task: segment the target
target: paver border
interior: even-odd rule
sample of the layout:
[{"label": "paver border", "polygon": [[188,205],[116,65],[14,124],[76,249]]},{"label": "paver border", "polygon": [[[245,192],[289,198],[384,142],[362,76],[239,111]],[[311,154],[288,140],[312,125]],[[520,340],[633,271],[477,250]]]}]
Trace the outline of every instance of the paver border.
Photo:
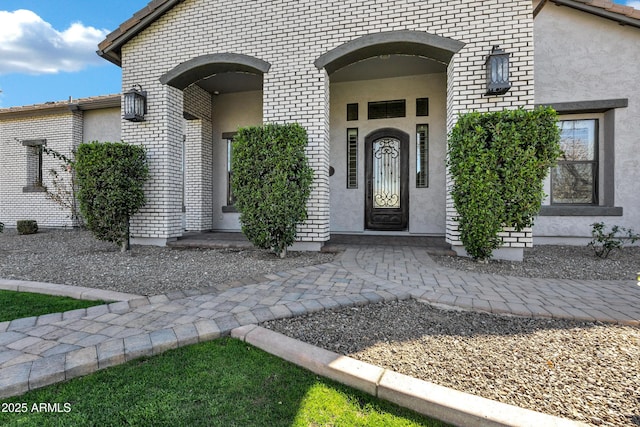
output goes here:
[{"label": "paver border", "polygon": [[129,301],[142,298],[142,296],[133,294],[106,290],[84,287],[31,281],[0,279],[0,289],[3,290],[44,294],[55,296],[64,296],[82,300],[102,301],[109,302]]},{"label": "paver border", "polygon": [[586,424],[518,407],[462,392],[411,377],[314,346],[256,325],[247,325],[231,330],[231,336],[239,339],[283,359],[323,376],[425,415],[462,427],[493,427],[497,426],[524,427],[586,427]]}]

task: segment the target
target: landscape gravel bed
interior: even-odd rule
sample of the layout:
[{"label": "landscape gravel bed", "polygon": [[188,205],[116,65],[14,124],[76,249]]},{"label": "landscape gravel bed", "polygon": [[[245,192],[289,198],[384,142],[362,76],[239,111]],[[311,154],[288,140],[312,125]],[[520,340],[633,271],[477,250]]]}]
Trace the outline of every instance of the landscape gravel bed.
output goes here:
[{"label": "landscape gravel bed", "polygon": [[607,258],[599,258],[594,254],[594,250],[586,245],[581,246],[541,245],[524,249],[524,262],[504,261],[491,259],[488,263],[480,263],[465,257],[437,256],[432,256],[433,260],[442,266],[455,269],[475,272],[537,278],[550,278],[590,280],[629,280],[636,281],[640,271],[640,246],[628,246],[618,250],[613,250]]},{"label": "landscape gravel bed", "polygon": [[[640,328],[549,319],[529,319],[443,309],[410,300],[316,313],[312,315],[270,322],[265,326],[310,343],[412,376],[492,399],[596,425],[615,426],[640,426]],[[11,228],[0,234],[0,278],[31,280],[90,287],[149,295],[164,293],[179,289],[229,288],[239,279],[332,261],[336,255],[320,253],[290,253],[284,261],[263,250],[177,249],[135,246],[130,254],[120,252],[115,245],[96,241],[88,232],[76,230],[44,230],[34,235],[20,236]],[[597,259],[586,247],[538,246],[525,251],[525,261],[521,263],[494,261],[482,264],[461,258],[433,256],[440,266],[487,273],[541,277],[629,280],[630,286],[635,286],[636,274],[640,269],[640,249],[636,247],[613,252],[608,260]]]},{"label": "landscape gravel bed", "polygon": [[172,291],[211,288],[219,290],[227,289],[233,281],[306,266],[330,262],[335,258],[335,254],[305,252],[289,252],[285,259],[281,259],[268,251],[255,249],[173,249],[165,247],[143,246],[133,246],[130,253],[121,253],[119,247],[111,243],[97,241],[88,231],[51,229],[42,231],[32,235],[20,235],[14,230],[5,230],[0,236],[0,278],[30,280],[111,290],[142,295],[155,295],[168,293]]},{"label": "landscape gravel bed", "polygon": [[640,426],[640,329],[632,327],[560,320],[511,317],[441,309],[413,300],[407,300],[316,313],[299,317],[266,322],[262,326],[314,345],[410,376],[494,400],[598,426]]}]

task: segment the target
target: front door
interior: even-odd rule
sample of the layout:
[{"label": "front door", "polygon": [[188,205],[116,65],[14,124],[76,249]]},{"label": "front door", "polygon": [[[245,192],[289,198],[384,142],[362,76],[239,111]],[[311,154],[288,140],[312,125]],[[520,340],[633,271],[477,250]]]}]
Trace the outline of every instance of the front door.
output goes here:
[{"label": "front door", "polygon": [[372,132],[365,139],[365,171],[366,181],[365,214],[366,228],[374,230],[406,230],[408,225],[409,203],[408,179],[409,163],[409,134],[396,129],[386,128]]}]

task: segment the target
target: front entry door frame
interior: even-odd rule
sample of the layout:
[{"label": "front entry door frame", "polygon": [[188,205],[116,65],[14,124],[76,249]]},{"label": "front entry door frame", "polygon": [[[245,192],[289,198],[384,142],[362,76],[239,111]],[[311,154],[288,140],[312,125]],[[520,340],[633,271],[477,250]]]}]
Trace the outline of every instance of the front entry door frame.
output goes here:
[{"label": "front entry door frame", "polygon": [[[401,130],[393,128],[383,128],[371,132],[365,139],[365,229],[377,230],[400,231],[408,229],[409,209],[409,135]],[[400,177],[399,206],[389,206],[381,207],[374,200],[374,189],[375,183],[373,158],[374,154],[373,146],[375,142],[387,138],[399,140],[399,165]]]}]

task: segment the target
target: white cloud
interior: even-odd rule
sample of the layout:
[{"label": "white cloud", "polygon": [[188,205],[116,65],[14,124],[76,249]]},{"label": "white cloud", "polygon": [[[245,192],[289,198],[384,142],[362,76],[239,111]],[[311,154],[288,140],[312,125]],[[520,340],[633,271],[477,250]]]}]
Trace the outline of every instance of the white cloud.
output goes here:
[{"label": "white cloud", "polygon": [[626,3],[627,6],[630,6],[640,10],[640,1],[636,0],[627,0]]},{"label": "white cloud", "polygon": [[12,12],[0,10],[0,74],[17,73],[40,74],[49,74],[67,71],[78,71],[91,64],[101,64],[105,61],[96,55],[97,44],[105,38],[109,31],[84,26],[80,23],[74,23],[67,29],[63,31],[58,31],[31,10],[19,10]]}]

